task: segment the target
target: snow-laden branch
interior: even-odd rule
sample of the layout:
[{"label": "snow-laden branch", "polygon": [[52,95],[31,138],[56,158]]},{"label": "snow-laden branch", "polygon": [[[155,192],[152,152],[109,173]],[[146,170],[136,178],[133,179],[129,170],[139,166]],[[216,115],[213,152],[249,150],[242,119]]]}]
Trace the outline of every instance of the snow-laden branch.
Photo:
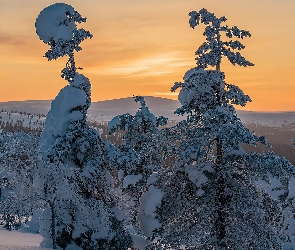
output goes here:
[{"label": "snow-laden branch", "polygon": [[221,60],[223,56],[227,57],[230,62],[234,65],[245,66],[253,66],[254,64],[248,61],[238,52],[234,52],[234,50],[241,50],[246,47],[238,40],[232,41],[223,41],[221,35],[223,31],[228,38],[236,37],[242,39],[245,37],[250,37],[251,35],[249,31],[244,30],[240,29],[236,26],[231,27],[231,28],[226,25],[221,25],[227,20],[225,16],[223,16],[220,18],[216,17],[214,13],[209,12],[205,9],[201,9],[199,12],[193,11],[189,13],[190,18],[189,23],[193,29],[201,23],[207,25],[203,34],[206,38],[206,42],[205,42],[197,49],[196,53],[197,68],[205,68],[208,66],[216,67],[218,71],[220,68]]}]

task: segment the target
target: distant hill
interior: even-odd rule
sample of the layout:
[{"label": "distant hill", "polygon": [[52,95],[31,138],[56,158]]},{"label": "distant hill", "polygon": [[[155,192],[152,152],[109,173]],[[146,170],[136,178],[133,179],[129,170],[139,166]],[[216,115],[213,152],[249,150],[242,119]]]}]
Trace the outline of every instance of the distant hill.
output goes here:
[{"label": "distant hill", "polygon": [[[258,135],[265,135],[267,139],[273,146],[272,150],[274,150],[277,154],[285,157],[295,164],[295,151],[291,144],[291,139],[295,137],[295,112],[276,112],[274,113],[242,111],[238,111],[238,115],[250,131],[254,131]],[[13,131],[22,131],[39,133],[43,130],[46,116],[50,108],[51,101],[36,101],[4,102],[0,103],[0,130]],[[115,115],[126,113],[135,114],[141,104],[133,102],[132,97],[106,101],[93,102],[89,110],[88,120],[90,125],[98,129],[103,139],[108,139],[113,143],[117,143],[123,138],[114,136],[110,136],[105,122],[110,121]],[[178,121],[186,118],[174,115],[174,112],[180,105],[178,101],[155,97],[145,97],[147,105],[156,116],[162,115],[169,118],[170,121]],[[254,151],[263,152],[268,150],[259,144],[257,147],[244,146],[247,151]]]},{"label": "distant hill", "polygon": [[[104,121],[110,121],[115,115],[126,113],[135,114],[141,104],[134,102],[132,97],[128,98],[124,98],[104,101],[92,102],[91,106],[89,109],[89,117],[91,120]],[[242,121],[246,123],[252,123],[270,126],[283,126],[291,123],[295,123],[295,112],[260,112],[244,111],[238,110],[237,112]],[[0,110],[24,112],[35,114],[47,114],[50,108],[51,100],[30,100],[28,101],[22,101],[0,102]],[[157,97],[147,96],[145,98],[146,102],[152,113],[157,116],[162,115],[172,120],[181,120],[185,117],[180,117],[174,114],[174,111],[181,105],[177,100],[173,100]]]},{"label": "distant hill", "polygon": [[[105,101],[93,102],[89,110],[89,116],[99,118],[100,116],[104,116],[112,118],[117,115],[126,113],[135,114],[138,109],[139,109],[140,105],[139,103],[135,103],[132,97],[128,97],[130,98],[125,98]],[[146,104],[154,115],[158,116],[162,115],[172,120],[182,120],[176,115],[174,115],[174,112],[180,105],[178,101],[157,97],[153,97],[147,96],[149,97],[145,97]]]},{"label": "distant hill", "polygon": [[51,100],[29,100],[25,101],[16,101],[4,102],[0,102],[0,111],[2,110],[10,112],[13,111],[23,112],[32,113],[37,113],[46,115],[48,112],[50,108],[51,102]]}]

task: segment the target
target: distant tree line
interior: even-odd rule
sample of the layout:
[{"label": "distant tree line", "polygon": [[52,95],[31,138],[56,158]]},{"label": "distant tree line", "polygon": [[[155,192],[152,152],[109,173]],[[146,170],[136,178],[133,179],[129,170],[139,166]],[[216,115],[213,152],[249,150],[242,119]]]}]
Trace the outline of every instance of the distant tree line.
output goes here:
[{"label": "distant tree line", "polygon": [[260,153],[265,152],[272,150],[273,151],[280,156],[286,157],[294,166],[295,162],[295,152],[292,146],[292,138],[294,138],[295,124],[291,124],[279,127],[275,126],[268,126],[251,123],[246,123],[245,125],[250,131],[254,131],[258,135],[265,135],[268,141],[272,145],[271,149],[266,147],[262,145],[252,146],[244,145],[246,152],[256,152]]}]

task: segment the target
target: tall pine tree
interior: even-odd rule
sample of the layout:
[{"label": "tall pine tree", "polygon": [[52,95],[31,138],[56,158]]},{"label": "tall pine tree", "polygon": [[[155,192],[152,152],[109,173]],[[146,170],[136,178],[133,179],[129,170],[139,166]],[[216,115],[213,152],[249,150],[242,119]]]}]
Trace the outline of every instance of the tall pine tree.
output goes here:
[{"label": "tall pine tree", "polygon": [[44,240],[44,246],[48,245],[55,249],[59,246],[64,249],[68,247],[78,247],[84,249],[126,249],[132,246],[131,236],[124,230],[121,216],[117,207],[110,194],[111,175],[109,174],[105,160],[106,153],[104,144],[96,130],[89,127],[86,122],[87,111],[91,103],[90,81],[83,75],[78,73],[74,58],[74,52],[81,50],[80,44],[84,39],[93,37],[88,30],[77,29],[76,23],[81,23],[86,21],[72,6],[61,3],[56,3],[42,10],[36,21],[36,32],[40,39],[51,47],[44,55],[49,60],[54,60],[63,56],[69,56],[66,66],[62,71],[62,77],[69,83],[59,93],[53,101],[49,112],[46,118],[45,127],[41,135],[39,148],[40,154],[37,176],[35,182],[41,196],[48,204],[48,208],[42,213],[41,224]]},{"label": "tall pine tree", "polygon": [[[196,51],[197,67],[189,70],[184,76],[184,83],[178,82],[172,87],[172,91],[181,88],[178,98],[182,106],[176,110],[176,114],[187,115],[187,119],[174,128],[175,134],[182,137],[179,146],[180,157],[177,165],[169,169],[155,180],[149,188],[149,192],[142,196],[142,207],[141,214],[155,226],[145,230],[147,234],[154,242],[150,249],[161,249],[170,246],[178,248],[182,245],[192,249],[281,249],[283,238],[280,232],[283,228],[282,203],[288,192],[288,184],[287,180],[294,172],[292,165],[286,160],[271,153],[260,155],[255,153],[247,154],[242,147],[242,143],[253,145],[260,143],[269,146],[265,138],[257,136],[244,127],[237,115],[233,105],[245,106],[251,99],[237,86],[226,83],[224,73],[220,71],[222,57],[226,57],[233,65],[254,66],[239,53],[234,51],[243,49],[244,45],[238,40],[223,41],[221,35],[223,31],[228,38],[236,37],[240,38],[249,37],[250,33],[235,26],[231,28],[223,24],[226,20],[225,16],[220,18],[202,8],[199,12],[194,11],[190,13],[190,26],[194,28],[201,23],[207,25],[203,34],[207,39]],[[281,184],[276,188],[281,189],[282,193],[276,200],[265,189],[258,185],[259,181],[263,179],[268,181],[272,178],[277,178]],[[151,210],[152,194],[159,198]],[[206,69],[209,65],[216,69]],[[145,228],[147,223],[141,223]]]}]

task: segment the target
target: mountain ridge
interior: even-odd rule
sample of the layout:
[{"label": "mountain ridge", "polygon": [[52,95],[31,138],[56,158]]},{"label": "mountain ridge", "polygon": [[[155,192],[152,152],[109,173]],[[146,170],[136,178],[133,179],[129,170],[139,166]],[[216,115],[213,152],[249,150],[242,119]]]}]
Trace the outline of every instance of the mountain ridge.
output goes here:
[{"label": "mountain ridge", "polygon": [[[117,115],[127,113],[134,114],[140,108],[140,104],[134,102],[133,97],[126,97],[117,99],[93,102],[92,103],[88,111],[89,117],[98,120],[102,120],[106,121]],[[263,125],[269,125],[280,126],[286,123],[295,123],[295,111],[271,112],[262,112],[241,110],[237,110],[237,113],[243,122],[252,123],[257,123]],[[163,115],[171,120],[181,120],[185,119],[185,116],[178,116],[173,113],[180,105],[179,101],[166,98],[149,96],[145,96],[145,100],[147,105],[153,114],[157,116]],[[10,112],[12,111],[35,113],[46,115],[49,111],[52,100],[28,100],[26,101],[18,101],[0,102],[0,111],[2,110]]]}]

